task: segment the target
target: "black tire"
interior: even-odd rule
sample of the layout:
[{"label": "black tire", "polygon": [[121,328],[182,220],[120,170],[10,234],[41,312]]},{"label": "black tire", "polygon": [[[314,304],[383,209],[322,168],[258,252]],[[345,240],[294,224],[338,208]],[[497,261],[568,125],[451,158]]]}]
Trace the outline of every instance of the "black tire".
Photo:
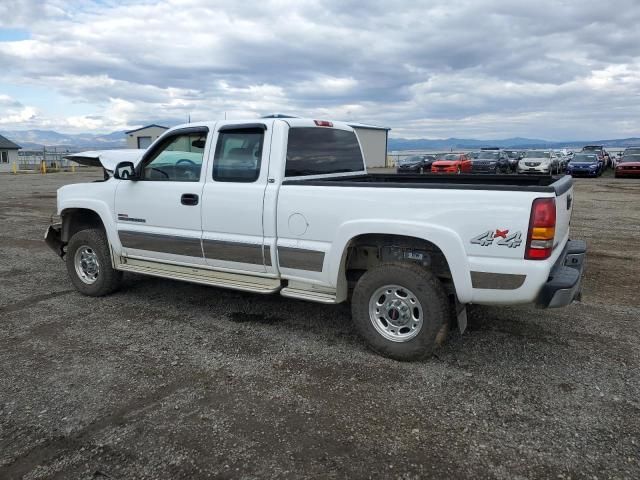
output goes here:
[{"label": "black tire", "polygon": [[[369,270],[357,281],[352,298],[352,318],[359,333],[373,351],[389,358],[404,361],[423,359],[432,355],[435,346],[445,338],[449,325],[449,304],[444,290],[439,280],[430,272],[416,265],[407,263],[391,263],[380,265]],[[411,339],[401,342],[394,341],[386,338],[377,330],[370,316],[369,303],[377,290],[388,285],[396,285],[410,290],[420,303],[423,313],[422,324],[417,334]]]},{"label": "black tire", "polygon": [[[95,297],[107,295],[117,290],[120,286],[122,278],[122,272],[114,269],[112,265],[108,241],[105,232],[100,229],[89,229],[82,230],[73,235],[68,244],[65,259],[67,270],[71,280],[74,286],[81,294]],[[82,279],[76,268],[76,253],[83,247],[88,247],[91,253],[96,255],[99,268],[99,272],[93,283],[88,283]]]}]

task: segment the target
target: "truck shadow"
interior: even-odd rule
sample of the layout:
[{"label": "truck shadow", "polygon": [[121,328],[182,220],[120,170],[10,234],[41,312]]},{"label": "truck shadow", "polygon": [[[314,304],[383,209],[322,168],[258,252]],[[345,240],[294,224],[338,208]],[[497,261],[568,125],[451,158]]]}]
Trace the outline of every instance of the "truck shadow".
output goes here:
[{"label": "truck shadow", "polygon": [[[172,322],[197,323],[198,329],[221,328],[230,329],[236,336],[240,333],[253,336],[264,343],[271,336],[294,340],[303,336],[330,345],[342,344],[360,350],[367,350],[365,343],[358,335],[352,323],[349,304],[327,305],[285,298],[277,294],[262,295],[186,283],[134,274],[126,274],[122,292],[130,302],[141,305],[148,313],[170,318]],[[444,344],[438,351],[444,355],[451,354],[458,356],[474,342],[476,348],[493,348],[486,345],[495,343],[497,337],[506,345],[511,344],[515,347],[524,343],[533,349],[537,343],[543,349],[553,346],[568,347],[568,340],[554,331],[552,324],[547,328],[539,323],[544,320],[545,312],[527,307],[497,307],[469,306],[467,331],[461,336],[454,323]]]}]

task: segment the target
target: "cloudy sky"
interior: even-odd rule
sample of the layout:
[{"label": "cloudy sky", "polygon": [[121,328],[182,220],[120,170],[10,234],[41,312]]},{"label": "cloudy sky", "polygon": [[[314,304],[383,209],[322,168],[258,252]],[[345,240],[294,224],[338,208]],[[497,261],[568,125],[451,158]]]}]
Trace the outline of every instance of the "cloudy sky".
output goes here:
[{"label": "cloudy sky", "polygon": [[152,123],[178,124],[191,119],[245,118],[277,112],[306,116],[359,121],[392,127],[392,136],[414,138],[472,137],[485,139],[524,136],[554,140],[640,136],[640,2],[636,0],[538,0],[534,2],[485,0],[380,1],[332,0],[0,0],[0,130],[41,128],[67,132],[110,132]]}]

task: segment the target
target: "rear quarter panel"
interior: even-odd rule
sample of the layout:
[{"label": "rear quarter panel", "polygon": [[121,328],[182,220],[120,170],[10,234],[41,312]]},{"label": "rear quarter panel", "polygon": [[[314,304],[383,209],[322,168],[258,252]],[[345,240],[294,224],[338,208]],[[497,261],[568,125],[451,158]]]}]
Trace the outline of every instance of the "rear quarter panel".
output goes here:
[{"label": "rear quarter panel", "polygon": [[[324,251],[325,255],[322,271],[314,273],[283,271],[283,277],[307,279],[319,284],[336,287],[343,251],[351,239],[358,235],[372,233],[404,235],[425,239],[437,245],[446,255],[460,301],[467,302],[473,299],[470,270],[480,268],[490,272],[495,264],[498,271],[521,273],[525,270],[524,251],[532,201],[536,198],[554,195],[537,192],[417,188],[343,187],[299,185],[282,185],[279,194],[277,219],[278,245]],[[290,229],[289,218],[305,217],[307,230],[301,234]],[[511,235],[514,241],[507,241]]]}]

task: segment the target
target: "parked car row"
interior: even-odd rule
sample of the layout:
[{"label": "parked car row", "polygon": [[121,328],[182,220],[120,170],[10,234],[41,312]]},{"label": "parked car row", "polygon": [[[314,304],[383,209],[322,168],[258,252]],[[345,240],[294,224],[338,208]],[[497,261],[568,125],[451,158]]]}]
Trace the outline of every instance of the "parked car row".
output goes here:
[{"label": "parked car row", "polygon": [[629,176],[640,176],[640,147],[628,148],[616,157],[612,157],[602,145],[587,145],[576,153],[565,150],[510,150],[493,147],[483,148],[478,152],[459,153],[451,152],[439,154],[422,154],[410,156],[398,161],[397,173],[424,173],[451,174],[470,173],[503,174],[508,173],[550,175],[565,173],[574,176],[598,177],[608,168],[614,168],[616,177]]}]

